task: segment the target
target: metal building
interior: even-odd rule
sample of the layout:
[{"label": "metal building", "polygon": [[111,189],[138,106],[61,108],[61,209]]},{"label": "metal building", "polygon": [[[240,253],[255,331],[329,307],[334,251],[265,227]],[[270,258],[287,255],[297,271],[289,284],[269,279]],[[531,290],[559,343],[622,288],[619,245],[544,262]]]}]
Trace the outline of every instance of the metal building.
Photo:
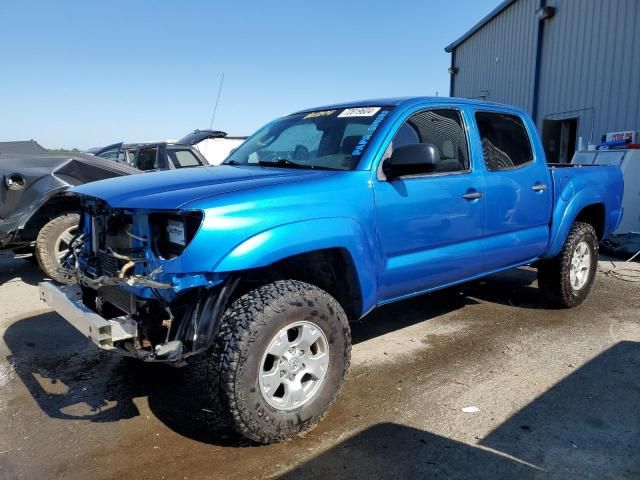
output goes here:
[{"label": "metal building", "polygon": [[613,131],[640,130],[640,0],[505,0],[460,38],[444,49],[451,54],[451,74],[450,96],[477,98],[515,105],[524,109],[533,117],[542,135],[545,150],[550,161],[569,162],[581,138],[584,145],[599,143],[603,134]]}]

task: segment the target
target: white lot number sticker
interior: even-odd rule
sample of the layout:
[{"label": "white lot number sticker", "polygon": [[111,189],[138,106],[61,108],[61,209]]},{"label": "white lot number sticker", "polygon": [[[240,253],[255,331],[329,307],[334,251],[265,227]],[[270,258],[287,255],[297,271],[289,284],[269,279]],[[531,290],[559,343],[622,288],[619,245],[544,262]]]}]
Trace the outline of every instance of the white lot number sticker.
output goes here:
[{"label": "white lot number sticker", "polygon": [[366,117],[375,115],[382,107],[356,107],[354,108],[349,108],[342,111],[337,117]]},{"label": "white lot number sticker", "polygon": [[181,222],[172,220],[168,220],[167,226],[167,230],[169,237],[169,241],[172,243],[185,246],[184,224]]}]

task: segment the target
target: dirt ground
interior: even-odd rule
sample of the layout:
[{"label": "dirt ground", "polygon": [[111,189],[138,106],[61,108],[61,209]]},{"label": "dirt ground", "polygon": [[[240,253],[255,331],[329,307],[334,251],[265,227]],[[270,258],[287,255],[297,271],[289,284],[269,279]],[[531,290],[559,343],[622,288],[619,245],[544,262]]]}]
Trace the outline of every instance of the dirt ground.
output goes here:
[{"label": "dirt ground", "polygon": [[[353,326],[354,349],[351,374],[336,405],[321,424],[306,436],[275,445],[260,446],[247,442],[220,425],[217,414],[199,400],[197,384],[184,370],[138,363],[99,351],[37,298],[37,283],[41,278],[31,261],[0,258],[0,479],[91,479],[120,478],[150,479],[259,478],[518,478],[640,478],[640,285],[599,273],[595,290],[583,306],[567,311],[541,309],[533,270],[521,269],[461,287],[383,307]],[[465,407],[477,407],[475,414],[462,411]]]}]

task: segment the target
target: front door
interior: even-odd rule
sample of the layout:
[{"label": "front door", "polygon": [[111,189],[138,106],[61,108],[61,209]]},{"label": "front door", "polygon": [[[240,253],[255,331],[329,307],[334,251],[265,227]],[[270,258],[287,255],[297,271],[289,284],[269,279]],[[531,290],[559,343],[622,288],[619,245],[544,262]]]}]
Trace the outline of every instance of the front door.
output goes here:
[{"label": "front door", "polygon": [[374,185],[378,234],[384,260],[379,276],[379,295],[383,301],[406,296],[467,278],[480,273],[482,269],[482,242],[485,206],[483,195],[484,180],[482,171],[472,167],[466,131],[461,111],[454,109],[437,108],[418,111],[410,116],[399,128],[385,153],[384,158],[389,158],[395,148],[416,143],[431,144],[437,148],[439,159],[432,172],[401,177],[387,181],[380,168]]}]

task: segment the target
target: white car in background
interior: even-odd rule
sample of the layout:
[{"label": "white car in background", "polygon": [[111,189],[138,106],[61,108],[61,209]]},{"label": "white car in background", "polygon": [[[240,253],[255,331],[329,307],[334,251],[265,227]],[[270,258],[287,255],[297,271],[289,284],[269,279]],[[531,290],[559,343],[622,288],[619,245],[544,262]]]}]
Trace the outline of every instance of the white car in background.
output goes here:
[{"label": "white car in background", "polygon": [[195,130],[177,141],[177,143],[190,145],[194,147],[205,157],[209,164],[214,165],[218,165],[222,163],[231,152],[244,142],[247,137],[236,137],[227,136],[226,132],[211,130]]}]

